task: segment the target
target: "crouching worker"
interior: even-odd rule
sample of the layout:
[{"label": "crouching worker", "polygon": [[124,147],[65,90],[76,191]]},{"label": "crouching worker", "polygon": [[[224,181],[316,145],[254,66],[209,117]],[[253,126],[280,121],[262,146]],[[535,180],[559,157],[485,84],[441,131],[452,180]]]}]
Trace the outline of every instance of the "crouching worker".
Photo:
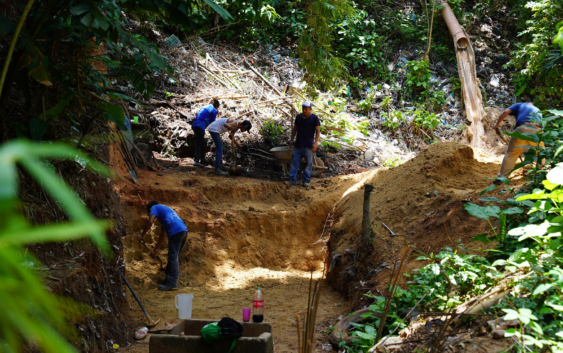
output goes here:
[{"label": "crouching worker", "polygon": [[[536,122],[541,120],[542,116],[539,109],[534,106],[532,102],[528,102],[524,103],[518,103],[513,105],[507,109],[500,115],[496,124],[493,128],[498,131],[501,123],[508,115],[512,115],[517,118],[514,132],[519,132],[523,134],[530,133],[537,133],[541,126]],[[515,166],[518,159],[526,147],[537,146],[537,143],[530,141],[523,140],[513,137],[511,137],[499,172],[496,177],[507,177]],[[497,179],[493,183],[497,185],[502,184],[502,181]],[[544,146],[543,141],[539,145]]]},{"label": "crouching worker", "polygon": [[238,131],[249,133],[252,126],[250,122],[246,120],[241,123],[232,118],[221,118],[209,125],[208,129],[215,145],[216,150],[215,173],[217,175],[221,175],[225,176],[229,174],[222,170],[222,160],[223,144],[221,135],[228,131],[230,136],[238,148],[242,148],[242,145],[238,141],[234,140],[234,134]]},{"label": "crouching worker", "polygon": [[166,269],[166,278],[164,283],[158,289],[164,291],[171,291],[177,289],[177,283],[179,275],[179,255],[181,250],[187,239],[188,230],[182,219],[178,216],[176,212],[170,208],[155,201],[150,201],[147,205],[147,209],[149,213],[149,219],[138,239],[141,241],[152,226],[153,222],[157,219],[161,225],[161,232],[154,250],[156,256],[164,240],[165,234],[168,235],[168,259]]}]

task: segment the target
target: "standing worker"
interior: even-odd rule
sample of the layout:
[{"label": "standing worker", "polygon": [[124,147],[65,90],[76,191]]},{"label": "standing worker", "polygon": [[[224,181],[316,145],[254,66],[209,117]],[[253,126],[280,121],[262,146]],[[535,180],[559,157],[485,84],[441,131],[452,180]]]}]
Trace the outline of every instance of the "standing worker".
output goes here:
[{"label": "standing worker", "polygon": [[[302,104],[302,114],[297,115],[292,129],[289,147],[293,148],[290,167],[288,184],[292,185],[296,185],[297,181],[297,173],[303,157],[307,163],[302,174],[303,178],[303,186],[308,188],[310,183],[314,155],[320,138],[320,119],[314,114],[312,114],[312,103],[307,101]],[[293,141],[297,133],[297,138],[294,146]]]},{"label": "standing worker", "polygon": [[[540,125],[531,121],[535,119],[541,119],[542,116],[539,109],[534,106],[532,102],[527,102],[525,103],[518,103],[505,110],[499,117],[494,129],[498,131],[500,124],[508,115],[512,115],[516,117],[516,121],[515,132],[526,133],[537,133],[540,129]],[[512,137],[511,137],[499,172],[496,177],[505,177],[508,175],[515,165],[517,160],[524,150],[524,146],[535,146],[538,144],[531,141],[527,141]],[[500,180],[495,180],[494,184],[499,185],[503,182]]]},{"label": "standing worker", "polygon": [[205,162],[205,151],[204,147],[205,143],[205,131],[209,125],[215,121],[218,113],[218,109],[220,106],[220,102],[216,99],[212,99],[209,104],[200,110],[192,124],[192,129],[196,137],[196,145],[194,159],[194,165],[201,167],[205,167],[201,162]]},{"label": "standing worker", "polygon": [[158,204],[156,201],[150,201],[147,205],[147,209],[149,213],[149,219],[142,232],[138,237],[139,240],[143,240],[145,235],[150,229],[155,219],[158,219],[162,229],[154,250],[154,256],[155,258],[164,240],[165,234],[168,234],[168,260],[166,268],[166,278],[164,283],[158,289],[162,291],[172,291],[177,289],[177,283],[179,275],[179,254],[187,239],[188,230],[183,221],[174,210],[167,206]]},{"label": "standing worker", "polygon": [[228,131],[230,132],[230,137],[237,147],[242,148],[242,145],[238,141],[234,140],[234,133],[239,130],[242,132],[249,132],[252,126],[250,122],[246,120],[241,123],[232,118],[223,118],[217,120],[210,125],[208,129],[210,133],[216,148],[215,174],[224,176],[229,174],[221,169],[222,165],[222,159],[223,145],[221,135],[222,134]]}]

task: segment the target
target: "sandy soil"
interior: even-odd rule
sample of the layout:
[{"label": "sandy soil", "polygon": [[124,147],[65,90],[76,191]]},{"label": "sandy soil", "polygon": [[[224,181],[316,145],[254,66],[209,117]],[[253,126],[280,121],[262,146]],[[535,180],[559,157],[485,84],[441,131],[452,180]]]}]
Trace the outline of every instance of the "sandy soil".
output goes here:
[{"label": "sandy soil", "polygon": [[[461,239],[465,242],[488,225],[467,215],[463,208],[463,200],[476,200],[480,191],[491,183],[483,178],[497,173],[500,158],[458,143],[444,143],[430,146],[414,159],[397,168],[386,168],[354,175],[312,180],[313,190],[287,186],[282,183],[242,177],[230,178],[213,176],[211,169],[202,169],[169,163],[159,173],[142,170],[140,174],[141,185],[134,185],[123,168],[116,171],[117,185],[124,206],[125,222],[128,230],[125,242],[126,276],[153,317],[171,320],[178,315],[174,305],[174,295],[184,293],[195,294],[193,317],[219,319],[226,316],[241,319],[241,308],[250,306],[256,286],[262,286],[266,297],[266,320],[273,324],[276,352],[296,352],[296,315],[305,313],[311,267],[318,278],[329,248],[331,260],[338,254],[366,253],[365,261],[350,261],[354,256],[337,263],[330,277],[330,285],[324,286],[316,331],[318,343],[325,343],[328,326],[336,323],[338,317],[364,305],[360,296],[370,288],[374,292],[383,292],[398,251],[408,242],[426,252],[434,252]],[[146,219],[145,204],[153,199],[171,207],[184,219],[189,229],[188,242],[181,254],[179,288],[177,292],[160,292],[156,289],[163,275],[158,269],[158,264],[140,246],[136,238]],[[375,186],[371,204],[371,219],[376,235],[372,248],[358,249],[363,199],[363,185],[368,182]],[[148,352],[148,338],[125,350],[132,352]],[[144,240],[154,245],[160,227],[154,226]],[[142,322],[143,316],[131,297],[131,311]],[[400,235],[392,239],[380,223],[385,223]],[[411,261],[406,270],[422,266],[421,262]],[[159,254],[166,264],[166,242]],[[359,278],[367,272],[374,274],[363,281]]]},{"label": "sandy soil", "polygon": [[[296,352],[296,315],[303,317],[307,306],[310,270],[315,269],[315,277],[319,277],[326,254],[326,239],[322,234],[328,213],[347,190],[363,183],[374,172],[327,179],[314,179],[312,191],[280,183],[247,178],[229,178],[213,176],[210,169],[170,166],[157,173],[142,170],[139,177],[141,186],[134,185],[123,170],[118,171],[119,184],[128,232],[125,240],[126,276],[153,318],[172,319],[178,315],[174,303],[174,295],[182,293],[195,294],[193,318],[221,318],[227,316],[240,320],[242,308],[251,306],[252,298],[257,286],[261,286],[265,294],[265,320],[273,324],[276,352]],[[146,219],[145,205],[151,198],[172,207],[185,221],[189,229],[188,242],[181,254],[179,288],[177,292],[159,292],[156,288],[165,275],[158,271],[159,265],[140,246],[136,238]],[[326,285],[321,296],[316,337],[320,342],[324,340],[328,326],[335,323],[340,316],[347,314],[350,306],[343,296]],[[148,352],[148,338],[125,350],[133,352]],[[154,246],[160,228],[155,225],[145,240]],[[144,317],[131,296],[131,311],[141,322]],[[166,242],[159,254],[166,264]]]}]

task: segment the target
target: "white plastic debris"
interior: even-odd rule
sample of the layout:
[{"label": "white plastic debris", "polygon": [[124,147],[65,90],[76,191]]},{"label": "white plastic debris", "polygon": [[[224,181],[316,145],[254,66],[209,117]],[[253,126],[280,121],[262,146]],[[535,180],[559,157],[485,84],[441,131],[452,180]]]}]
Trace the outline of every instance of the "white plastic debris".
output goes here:
[{"label": "white plastic debris", "polygon": [[142,327],[142,328],[136,331],[135,332],[135,337],[137,340],[141,340],[141,339],[145,338],[148,332],[148,328],[146,327]]}]

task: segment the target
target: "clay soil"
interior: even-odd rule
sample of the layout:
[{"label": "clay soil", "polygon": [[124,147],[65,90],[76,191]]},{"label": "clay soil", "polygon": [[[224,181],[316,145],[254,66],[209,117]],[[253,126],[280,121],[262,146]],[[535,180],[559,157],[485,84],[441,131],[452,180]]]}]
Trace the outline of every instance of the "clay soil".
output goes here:
[{"label": "clay soil", "polygon": [[[319,278],[325,260],[334,265],[321,297],[316,334],[319,351],[326,340],[326,331],[339,317],[367,304],[362,294],[368,292],[383,292],[390,275],[390,265],[396,260],[398,251],[408,242],[423,252],[438,252],[443,246],[454,246],[459,238],[469,248],[478,248],[469,244],[471,237],[486,230],[487,224],[469,216],[462,207],[465,200],[476,202],[480,191],[491,183],[483,178],[495,175],[499,167],[499,158],[458,143],[442,143],[428,147],[413,160],[393,169],[384,168],[359,174],[312,180],[313,190],[285,185],[279,181],[268,181],[244,177],[233,178],[214,176],[211,169],[199,169],[187,163],[169,164],[158,173],[142,170],[140,174],[141,185],[134,185],[124,169],[116,169],[117,187],[122,199],[127,235],[125,239],[126,276],[153,318],[174,319],[178,314],[173,302],[176,294],[189,293],[195,295],[193,317],[219,319],[226,316],[241,320],[241,308],[250,306],[256,286],[262,286],[266,297],[265,321],[272,322],[276,352],[296,352],[296,315],[305,313],[307,304],[310,270],[314,268],[314,277]],[[136,239],[147,217],[145,207],[147,202],[154,199],[174,209],[185,221],[189,229],[188,241],[181,254],[179,287],[177,292],[158,292],[157,287],[164,276],[157,263],[139,245]],[[360,243],[363,187],[366,182],[375,186],[371,201],[371,221],[376,234],[372,245],[363,247]],[[148,352],[148,338],[126,349],[131,352]],[[131,315],[138,317],[138,325],[142,324],[144,316],[131,297]],[[155,225],[145,240],[153,247],[160,228]],[[384,223],[400,236],[391,238],[380,222]],[[424,265],[412,260],[407,267],[408,271]],[[159,254],[166,264],[166,242]],[[110,162],[117,163],[118,159],[114,153]]]}]

